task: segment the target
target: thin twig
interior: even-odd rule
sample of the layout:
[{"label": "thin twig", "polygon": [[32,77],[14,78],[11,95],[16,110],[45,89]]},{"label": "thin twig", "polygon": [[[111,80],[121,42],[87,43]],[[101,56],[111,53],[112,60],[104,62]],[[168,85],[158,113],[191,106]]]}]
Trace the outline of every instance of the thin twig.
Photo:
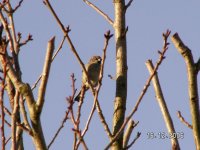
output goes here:
[{"label": "thin twig", "polygon": [[8,39],[9,41],[11,53],[14,49],[13,42],[11,34],[8,26],[9,26],[7,21],[2,12],[0,10],[0,20],[3,25],[4,28]]},{"label": "thin twig", "polygon": [[52,58],[52,62],[53,61],[59,52],[61,50],[65,40],[65,36],[64,36],[60,44]]},{"label": "thin twig", "polygon": [[10,117],[12,115],[10,111],[8,110],[9,109],[4,106],[4,110]]},{"label": "thin twig", "polygon": [[124,150],[128,150],[131,146],[132,148],[132,146],[137,140],[137,138],[138,140],[141,134],[141,132],[138,132],[136,136],[132,142],[126,147],[125,146]]},{"label": "thin twig", "polygon": [[[51,60],[53,62],[57,55],[60,51],[61,50],[64,43],[65,38],[64,36],[59,46],[56,51]],[[33,90],[34,90],[41,79],[42,77],[42,76],[41,74],[31,88]]]},{"label": "thin twig", "polygon": [[[103,50],[102,63],[100,72],[99,81],[99,87],[97,89],[97,99],[95,99],[96,101],[96,108],[100,118],[102,124],[109,138],[111,139],[113,136],[106,121],[102,111],[98,100],[98,96],[102,83],[103,76],[104,70],[104,66],[106,57],[106,53],[110,38],[112,38],[113,34],[110,33],[110,31],[107,31],[105,35],[104,33],[105,41],[105,42]],[[94,102],[95,104],[95,101]]]},{"label": "thin twig", "polygon": [[111,145],[116,141],[121,134],[124,129],[129,121],[135,113],[137,110],[147,90],[150,85],[150,83],[154,75],[158,69],[160,65],[164,59],[165,58],[164,56],[166,51],[167,51],[169,43],[167,41],[169,36],[171,32],[172,31],[167,30],[165,34],[163,32],[164,43],[163,47],[162,52],[158,53],[160,54],[159,59],[157,62],[153,72],[150,76],[146,82],[146,83],[143,90],[142,91],[134,107],[131,112],[126,118],[124,122],[117,133],[115,135],[110,143],[106,146],[105,150],[108,150]]},{"label": "thin twig", "polygon": [[69,103],[68,109],[65,114],[65,116],[62,121],[60,126],[56,132],[49,145],[48,146],[48,150],[54,142],[55,140],[58,136],[58,135],[63,127],[64,127],[64,125],[68,118],[69,119],[69,117],[68,117],[70,112],[73,107],[74,101],[73,103],[75,92],[76,92],[75,87],[75,81],[74,74],[71,75],[72,85],[72,96],[69,98],[67,98],[68,105]]},{"label": "thin twig", "polygon": [[11,136],[6,140],[5,145],[11,140]]},{"label": "thin twig", "polygon": [[[21,47],[27,44],[28,42],[33,40],[32,35],[30,33],[27,38],[27,39],[22,42],[21,43],[19,38],[17,41],[20,48]],[[19,36],[19,33],[18,34]]]},{"label": "thin twig", "polygon": [[100,9],[92,3],[91,2],[87,0],[83,0],[86,4],[92,8],[98,13],[105,18],[108,22],[109,23],[113,26],[114,24],[112,19]]},{"label": "thin twig", "polygon": [[17,6],[13,9],[13,13],[20,7],[23,1],[24,0],[20,0]]},{"label": "thin twig", "polygon": [[88,118],[88,120],[86,124],[84,131],[83,129],[82,137],[84,136],[87,131],[89,127],[90,122],[94,112],[95,108],[99,109],[98,110],[99,115],[102,123],[107,134],[109,138],[112,138],[112,135],[107,123],[106,123],[104,115],[103,116],[102,111],[99,104],[98,99],[98,94],[100,90],[102,83],[103,73],[104,69],[104,65],[106,56],[106,52],[109,40],[113,35],[109,33],[111,32],[109,31],[104,35],[105,37],[105,44],[103,50],[103,54],[101,67],[99,79],[99,83],[97,88],[96,93],[94,96],[94,101],[92,109]]},{"label": "thin twig", "polygon": [[[87,78],[88,79],[89,79],[88,76],[88,74],[84,64],[76,50],[74,44],[72,42],[70,37],[69,36],[69,32],[71,31],[69,27],[69,25],[66,29],[64,26],[61,21],[57,15],[55,11],[51,5],[52,4],[48,1],[50,0],[45,0],[43,1],[44,3],[50,11],[54,17],[56,21],[60,27],[64,35],[65,36],[71,50],[74,54],[78,61],[81,67]],[[93,86],[92,85],[90,80],[86,80],[88,81],[88,84],[91,90],[93,95],[95,95],[95,91]]]},{"label": "thin twig", "polygon": [[192,125],[185,120],[180,111],[179,112],[178,110],[177,115],[181,122],[187,126],[188,128],[193,129]]},{"label": "thin twig", "polygon": [[68,118],[69,112],[70,111],[67,111],[64,118],[63,119],[60,126],[56,132],[54,136],[47,147],[48,150],[54,142],[55,140],[58,136],[58,135],[63,127],[64,127],[64,125]]},{"label": "thin twig", "polygon": [[31,88],[31,90],[34,90],[41,79],[42,77],[42,73],[38,78],[37,80]]},{"label": "thin twig", "polygon": [[80,122],[81,115],[81,111],[83,104],[83,100],[85,93],[85,88],[83,85],[82,89],[81,94],[78,105],[77,112],[77,116],[75,120],[73,108],[75,93],[76,92],[75,85],[75,79],[73,74],[72,79],[72,95],[69,99],[68,97],[69,104],[72,106],[70,107],[69,108],[71,116],[71,120],[74,126],[74,130],[73,128],[74,134],[74,140],[75,138],[73,146],[75,150],[78,149],[80,142],[78,145],[77,142],[77,137],[79,138],[84,147],[87,147],[85,142],[83,138],[81,137]]},{"label": "thin twig", "polygon": [[132,5],[133,0],[128,0],[130,1],[126,4],[125,9],[125,10],[129,9],[127,8],[130,7],[131,3]]},{"label": "thin twig", "polygon": [[134,128],[138,123],[138,121],[135,125],[135,122],[131,119],[128,124],[127,127],[127,128],[124,134],[123,139],[123,147],[127,147],[129,140],[131,136],[132,132]]},{"label": "thin twig", "polygon": [[[8,126],[9,127],[11,127],[11,125],[5,118],[4,121]],[[3,118],[1,116],[0,114],[0,118]]]}]

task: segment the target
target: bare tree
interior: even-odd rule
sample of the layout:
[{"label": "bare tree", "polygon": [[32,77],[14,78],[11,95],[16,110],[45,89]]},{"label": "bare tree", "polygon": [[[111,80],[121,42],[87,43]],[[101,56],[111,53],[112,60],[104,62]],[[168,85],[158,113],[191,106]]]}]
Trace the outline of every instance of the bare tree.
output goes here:
[{"label": "bare tree", "polygon": [[[72,40],[69,34],[72,29],[68,26],[64,25],[51,4],[49,0],[44,0],[43,3],[48,9],[63,34],[63,38],[58,47],[55,46],[55,37],[52,37],[47,44],[46,53],[42,72],[33,86],[31,87],[29,83],[25,83],[22,79],[22,73],[19,62],[19,54],[22,47],[33,40],[30,34],[23,42],[21,32],[17,33],[15,25],[14,15],[17,10],[22,7],[23,0],[19,1],[18,5],[13,7],[10,0],[5,0],[0,3],[0,19],[1,23],[0,30],[0,56],[1,74],[0,106],[1,126],[0,130],[2,139],[1,150],[5,150],[7,143],[11,141],[11,150],[24,150],[24,142],[23,135],[25,131],[32,139],[36,150],[45,150],[50,149],[67,121],[72,123],[73,127],[72,131],[74,140],[72,146],[74,150],[79,149],[81,144],[84,149],[89,149],[85,136],[90,128],[91,122],[95,111],[97,112],[102,125],[109,139],[104,149],[123,150],[131,148],[136,141],[140,138],[141,132],[137,132],[135,138],[131,140],[132,132],[140,122],[133,120],[133,116],[137,111],[143,98],[152,81],[155,91],[157,100],[168,132],[171,137],[171,146],[173,150],[179,150],[180,146],[174,125],[170,115],[170,111],[165,100],[157,72],[161,64],[165,59],[165,55],[169,47],[168,39],[172,31],[168,30],[162,34],[164,43],[162,49],[158,51],[159,56],[155,66],[150,59],[146,63],[150,75],[145,84],[143,89],[131,111],[125,117],[127,98],[127,73],[128,69],[127,62],[127,46],[126,35],[128,31],[128,26],[126,26],[126,12],[133,2],[133,0],[129,0],[126,4],[125,0],[114,0],[114,20],[112,18],[93,3],[87,0],[82,1],[93,9],[105,19],[111,26],[114,30],[113,34],[108,30],[104,35],[104,42],[102,54],[102,59],[98,83],[96,89],[91,82],[88,75],[87,69],[80,57]],[[82,112],[82,108],[84,99],[85,90],[83,86],[79,102],[75,102],[76,89],[75,84],[76,79],[73,73],[71,76],[71,84],[72,89],[71,96],[66,98],[68,106],[60,126],[49,144],[47,144],[41,122],[41,116],[45,102],[45,96],[52,63],[60,50],[61,50],[65,41],[67,42],[76,59],[80,65],[88,81],[89,88],[93,95],[93,104],[84,127],[80,127]],[[191,51],[181,40],[176,32],[171,38],[178,51],[183,57],[186,64],[188,75],[188,85],[189,97],[192,120],[192,124],[188,123],[178,110],[178,116],[182,122],[192,129],[195,143],[197,150],[200,150],[200,125],[199,102],[197,76],[200,69],[200,59],[195,62]],[[116,89],[115,93],[112,129],[109,126],[99,102],[99,92],[100,92],[104,75],[104,66],[106,59],[106,52],[109,45],[109,41],[114,34],[115,39],[116,57],[116,74],[114,78],[116,81]],[[11,134],[10,138],[5,136],[5,125],[10,126]],[[4,92],[7,93],[10,105],[7,109],[4,104],[5,100]],[[34,94],[33,91],[38,86],[37,98]],[[11,122],[5,119],[5,115],[9,116]]]}]

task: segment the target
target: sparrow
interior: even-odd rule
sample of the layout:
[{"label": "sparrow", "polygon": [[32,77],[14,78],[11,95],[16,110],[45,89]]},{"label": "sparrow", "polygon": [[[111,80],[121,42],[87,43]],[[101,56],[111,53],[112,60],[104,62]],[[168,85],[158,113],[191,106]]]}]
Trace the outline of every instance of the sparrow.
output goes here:
[{"label": "sparrow", "polygon": [[[88,77],[93,87],[96,87],[98,84],[99,77],[101,65],[102,58],[99,56],[95,56],[91,57],[89,61],[85,66],[86,70],[88,74]],[[88,80],[86,75],[82,70],[82,87],[86,88],[83,90],[87,91],[89,89],[89,85]],[[81,95],[82,91],[82,88],[78,93],[74,100],[77,101],[81,100],[80,99],[80,97],[82,94]]]}]

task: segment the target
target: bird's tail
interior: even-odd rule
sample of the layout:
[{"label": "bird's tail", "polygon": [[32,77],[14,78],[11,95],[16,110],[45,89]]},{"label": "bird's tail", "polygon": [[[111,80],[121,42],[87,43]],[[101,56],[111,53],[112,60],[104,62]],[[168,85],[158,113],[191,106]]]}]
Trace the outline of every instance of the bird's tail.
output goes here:
[{"label": "bird's tail", "polygon": [[80,100],[81,90],[80,90],[76,97],[74,98],[74,102],[75,101],[79,102]]}]

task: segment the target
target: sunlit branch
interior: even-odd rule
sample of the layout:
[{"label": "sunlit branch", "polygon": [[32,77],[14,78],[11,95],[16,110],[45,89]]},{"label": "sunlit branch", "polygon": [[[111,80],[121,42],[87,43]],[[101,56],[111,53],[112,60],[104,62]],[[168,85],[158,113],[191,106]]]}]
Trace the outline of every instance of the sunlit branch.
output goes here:
[{"label": "sunlit branch", "polygon": [[164,60],[165,56],[164,56],[166,51],[167,51],[169,43],[168,44],[167,40],[171,32],[168,29],[165,34],[163,32],[164,43],[163,48],[161,53],[159,50],[160,57],[159,55],[159,59],[156,64],[153,72],[147,80],[143,90],[142,91],[134,107],[131,112],[126,118],[124,122],[118,131],[114,136],[111,142],[106,146],[105,150],[108,150],[110,146],[114,143],[121,134],[124,129],[129,121],[135,113],[137,110],[147,90],[150,85],[150,83],[154,75],[158,69],[163,60]]},{"label": "sunlit branch", "polygon": [[113,26],[114,24],[112,19],[100,9],[92,3],[91,2],[87,0],[83,0],[86,4],[92,8],[98,13],[104,17],[108,22],[109,23]]},{"label": "sunlit branch", "polygon": [[40,86],[38,92],[38,98],[37,103],[38,107],[38,111],[41,112],[42,110],[45,99],[45,96],[47,84],[50,71],[52,59],[53,54],[55,46],[54,47],[55,41],[55,37],[53,37],[48,43],[47,47],[46,56],[43,69],[41,80]]}]

